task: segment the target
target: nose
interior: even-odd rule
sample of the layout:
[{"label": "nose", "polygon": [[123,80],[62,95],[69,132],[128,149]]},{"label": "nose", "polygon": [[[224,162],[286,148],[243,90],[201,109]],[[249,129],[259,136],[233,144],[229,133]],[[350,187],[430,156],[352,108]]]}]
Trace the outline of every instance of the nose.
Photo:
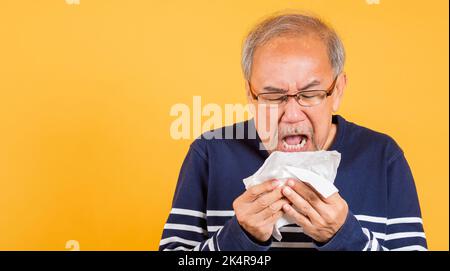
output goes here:
[{"label": "nose", "polygon": [[290,97],[286,102],[284,106],[284,111],[281,120],[284,122],[290,123],[294,123],[302,121],[306,119],[306,115],[303,111],[303,109],[293,97]]}]

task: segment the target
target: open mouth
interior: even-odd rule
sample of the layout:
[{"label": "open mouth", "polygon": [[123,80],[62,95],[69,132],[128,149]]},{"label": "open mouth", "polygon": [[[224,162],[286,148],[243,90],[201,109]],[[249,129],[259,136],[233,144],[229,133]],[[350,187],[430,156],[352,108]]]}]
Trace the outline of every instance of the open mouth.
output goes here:
[{"label": "open mouth", "polygon": [[288,152],[302,151],[306,150],[306,146],[308,141],[309,141],[307,136],[302,134],[293,134],[289,135],[285,135],[282,139],[282,150]]}]

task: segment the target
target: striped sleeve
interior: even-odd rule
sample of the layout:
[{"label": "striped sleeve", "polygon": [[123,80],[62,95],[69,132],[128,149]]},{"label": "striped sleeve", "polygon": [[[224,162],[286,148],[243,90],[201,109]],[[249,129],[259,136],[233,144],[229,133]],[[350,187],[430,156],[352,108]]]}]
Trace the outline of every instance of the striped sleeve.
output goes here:
[{"label": "striped sleeve", "polygon": [[165,224],[159,246],[160,251],[192,250],[195,251],[216,251],[223,250],[227,251],[236,250],[250,250],[263,251],[268,250],[270,246],[262,246],[253,242],[246,234],[238,223],[236,217],[232,216],[224,225],[224,226],[209,234],[207,224],[207,202],[208,180],[208,161],[206,153],[197,147],[198,142],[194,142],[191,146],[181,168],[179,177],[172,204],[172,208]]},{"label": "striped sleeve", "polygon": [[[356,215],[357,220],[363,225],[362,230],[367,237],[367,242],[362,250],[383,251],[409,251],[413,250],[420,251],[426,251],[427,249],[425,233],[423,232],[422,221],[421,217],[399,217],[390,219],[383,217],[378,217],[363,215]],[[385,233],[377,231],[369,231],[368,226],[373,229],[382,228],[386,229]]]},{"label": "striped sleeve", "polygon": [[411,171],[407,162],[402,152],[390,162],[387,170],[388,190],[388,217],[382,217],[363,215],[355,215],[350,211],[344,224],[334,237],[327,243],[317,248],[320,250],[347,250],[378,251],[427,251],[427,245],[417,193]]},{"label": "striped sleeve", "polygon": [[388,212],[388,218],[386,222],[386,235],[383,242],[384,247],[390,250],[427,250],[427,245],[418,197],[412,174],[403,152],[402,152],[389,164],[388,171],[388,201],[389,205]]},{"label": "striped sleeve", "polygon": [[164,227],[162,238],[159,245],[161,250],[165,251],[188,250],[201,251],[199,250],[212,251],[217,250],[217,246],[216,242],[217,236],[208,237],[206,227],[204,221],[206,218],[206,214],[202,212],[194,210],[179,208],[172,208],[167,222]]}]

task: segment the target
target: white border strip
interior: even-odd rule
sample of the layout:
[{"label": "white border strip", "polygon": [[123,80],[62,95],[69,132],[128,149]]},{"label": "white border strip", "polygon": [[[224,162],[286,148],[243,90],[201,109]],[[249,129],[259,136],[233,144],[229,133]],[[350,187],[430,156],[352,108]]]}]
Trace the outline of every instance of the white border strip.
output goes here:
[{"label": "white border strip", "polygon": [[316,248],[316,246],[311,242],[272,242],[271,247],[284,248]]},{"label": "white border strip", "polygon": [[298,226],[290,226],[292,227],[284,226],[286,227],[282,227],[278,230],[281,232],[298,233],[304,233],[303,228],[302,228]]}]

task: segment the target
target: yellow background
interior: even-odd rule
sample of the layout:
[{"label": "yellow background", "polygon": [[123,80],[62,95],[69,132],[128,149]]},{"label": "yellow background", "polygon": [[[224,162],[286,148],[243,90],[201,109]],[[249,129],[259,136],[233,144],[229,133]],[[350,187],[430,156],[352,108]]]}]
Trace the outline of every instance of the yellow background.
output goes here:
[{"label": "yellow background", "polygon": [[0,250],[65,250],[66,240],[78,240],[81,250],[156,250],[170,206],[179,170],[191,140],[172,140],[169,133],[170,124],[176,118],[169,115],[170,107],[177,103],[192,104],[192,96],[200,94],[203,103],[245,103],[244,86],[239,64],[242,38],[262,16],[287,8],[301,9],[319,14],[334,26],[342,37],[348,54],[347,69],[349,84],[340,113],[349,120],[391,135],[404,150],[413,172],[418,189],[430,250],[448,250],[449,210],[448,95],[448,0],[417,1],[381,0],[379,5],[368,5],[365,0],[189,0],[150,1],[146,0],[81,0],[79,5],[69,5],[63,0],[0,0]]}]

